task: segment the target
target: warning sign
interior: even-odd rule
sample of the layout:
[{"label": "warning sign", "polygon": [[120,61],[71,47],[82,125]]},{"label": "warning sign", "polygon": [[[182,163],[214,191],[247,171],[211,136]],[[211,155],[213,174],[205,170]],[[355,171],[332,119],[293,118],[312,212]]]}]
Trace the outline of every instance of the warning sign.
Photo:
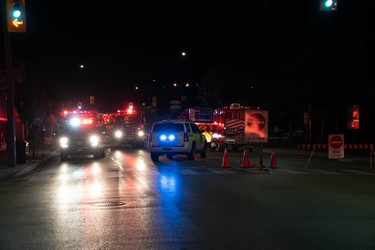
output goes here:
[{"label": "warning sign", "polygon": [[329,154],[329,159],[345,158],[344,157],[344,135],[342,134],[334,134],[328,136],[328,142],[329,148],[328,146]]},{"label": "warning sign", "polygon": [[268,111],[262,110],[250,110],[245,112],[245,132],[246,142],[250,143],[251,142],[268,142]]}]

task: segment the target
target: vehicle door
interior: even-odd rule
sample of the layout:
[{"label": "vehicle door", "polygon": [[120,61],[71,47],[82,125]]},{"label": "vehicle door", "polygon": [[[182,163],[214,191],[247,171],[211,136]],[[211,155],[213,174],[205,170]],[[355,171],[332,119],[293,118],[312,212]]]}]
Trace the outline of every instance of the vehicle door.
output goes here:
[{"label": "vehicle door", "polygon": [[206,138],[205,135],[202,134],[198,127],[195,123],[190,123],[192,131],[194,138],[195,143],[196,141],[196,150],[199,151],[203,150],[204,147],[206,142]]}]

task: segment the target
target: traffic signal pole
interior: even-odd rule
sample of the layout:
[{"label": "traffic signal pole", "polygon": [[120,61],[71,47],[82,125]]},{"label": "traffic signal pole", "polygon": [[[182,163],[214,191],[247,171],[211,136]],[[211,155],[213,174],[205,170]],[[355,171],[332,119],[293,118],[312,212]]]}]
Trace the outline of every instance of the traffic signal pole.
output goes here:
[{"label": "traffic signal pole", "polygon": [[[15,126],[14,103],[14,87],[13,66],[11,48],[11,41],[10,34],[7,30],[7,14],[4,10],[3,16],[4,20],[3,21],[4,43],[5,61],[6,65],[7,97],[6,99],[7,103],[7,142],[8,164],[9,167],[16,167],[16,145]],[[5,11],[6,9],[6,4],[4,0],[2,6]]]}]

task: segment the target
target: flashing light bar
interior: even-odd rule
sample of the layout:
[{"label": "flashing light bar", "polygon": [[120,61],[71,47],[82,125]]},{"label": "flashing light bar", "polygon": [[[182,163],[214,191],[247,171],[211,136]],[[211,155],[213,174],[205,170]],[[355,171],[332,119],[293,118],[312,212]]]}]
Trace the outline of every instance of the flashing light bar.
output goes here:
[{"label": "flashing light bar", "polygon": [[62,116],[66,117],[67,116],[75,116],[79,114],[79,111],[75,110],[69,110],[71,111],[67,110],[65,110],[61,112]]},{"label": "flashing light bar", "polygon": [[133,115],[137,114],[136,109],[132,108],[128,108],[127,110],[117,110],[117,112],[116,116],[119,116],[127,114],[128,115]]},{"label": "flashing light bar", "polygon": [[87,114],[92,115],[96,115],[97,113],[97,111],[93,110],[63,110],[60,114],[65,117],[70,116],[75,116]]}]

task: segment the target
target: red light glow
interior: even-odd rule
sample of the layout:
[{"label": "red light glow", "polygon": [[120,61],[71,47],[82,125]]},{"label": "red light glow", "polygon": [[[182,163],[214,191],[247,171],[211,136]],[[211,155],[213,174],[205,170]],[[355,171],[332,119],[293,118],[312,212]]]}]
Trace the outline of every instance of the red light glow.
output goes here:
[{"label": "red light glow", "polygon": [[90,125],[93,124],[93,119],[91,118],[86,118],[82,120],[82,124],[86,125]]}]

